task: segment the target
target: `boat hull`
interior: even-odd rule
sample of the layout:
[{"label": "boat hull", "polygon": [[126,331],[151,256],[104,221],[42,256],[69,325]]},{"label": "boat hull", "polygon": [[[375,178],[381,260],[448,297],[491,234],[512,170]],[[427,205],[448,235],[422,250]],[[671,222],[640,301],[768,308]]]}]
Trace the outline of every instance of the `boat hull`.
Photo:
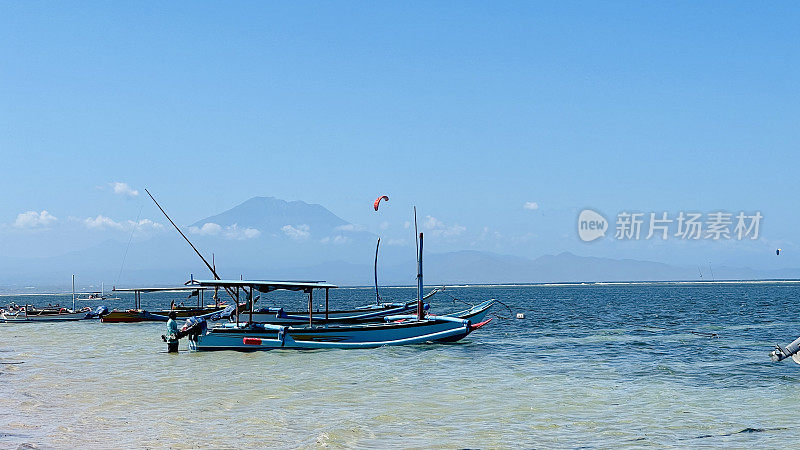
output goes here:
[{"label": "boat hull", "polygon": [[[158,310],[154,311],[140,310],[114,310],[102,317],[101,321],[105,323],[130,323],[150,321],[157,321],[166,322],[169,318],[168,316],[171,310]],[[185,319],[190,317],[204,315],[222,311],[225,307],[203,308],[179,309],[175,310],[177,318],[181,318]]]},{"label": "boat hull", "polygon": [[431,316],[421,321],[416,320],[416,316],[404,316],[386,317],[390,321],[382,323],[319,325],[321,326],[289,326],[270,324],[239,325],[230,323],[215,327],[190,339],[190,349],[197,351],[231,350],[252,351],[278,349],[372,348],[385,346],[419,344],[429,342],[452,342],[464,338],[475,329],[474,324],[483,320],[494,301],[487,301],[467,311],[463,317],[443,316]]},{"label": "boat hull", "polygon": [[14,314],[4,313],[0,315],[0,322],[14,323],[17,322],[58,322],[84,320],[92,318],[90,312],[84,311],[80,311],[78,312],[70,312],[50,314],[35,314],[27,315],[23,312]]}]

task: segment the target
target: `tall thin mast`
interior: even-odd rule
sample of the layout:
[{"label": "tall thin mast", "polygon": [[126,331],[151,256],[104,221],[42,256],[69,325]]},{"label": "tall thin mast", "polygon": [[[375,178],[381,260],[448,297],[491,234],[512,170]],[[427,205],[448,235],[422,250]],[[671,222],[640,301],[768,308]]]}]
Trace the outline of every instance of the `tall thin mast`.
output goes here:
[{"label": "tall thin mast", "polygon": [[415,235],[415,239],[417,258],[419,258],[419,254],[420,250],[419,245],[419,241],[417,238],[418,234],[417,219],[416,205],[413,209],[414,211],[414,217]]},{"label": "tall thin mast", "polygon": [[75,311],[75,276],[73,273],[72,278],[72,309],[74,313]]},{"label": "tall thin mast", "polygon": [[418,320],[422,320],[424,317],[423,294],[423,264],[422,260],[423,250],[423,233],[419,233],[419,241],[418,264],[418,273],[417,277],[418,281],[418,301],[417,312]]},{"label": "tall thin mast", "polygon": [[[218,307],[219,305],[218,290],[218,286],[214,286],[214,299],[215,307]],[[212,254],[212,266],[215,270],[216,269],[215,264],[215,256],[213,252]]]}]

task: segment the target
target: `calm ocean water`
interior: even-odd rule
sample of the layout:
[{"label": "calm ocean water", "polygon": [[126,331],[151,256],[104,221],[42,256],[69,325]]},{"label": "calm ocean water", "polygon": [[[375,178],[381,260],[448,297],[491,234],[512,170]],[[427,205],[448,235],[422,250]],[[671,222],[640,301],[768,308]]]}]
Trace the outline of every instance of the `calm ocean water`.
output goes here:
[{"label": "calm ocean water", "polygon": [[[772,363],[767,355],[775,343],[786,344],[800,335],[800,316],[793,311],[800,302],[800,283],[656,284],[449,288],[431,301],[436,312],[464,308],[452,299],[474,303],[493,297],[507,304],[513,312],[498,304],[493,311],[502,317],[524,312],[525,320],[498,318],[460,343],[356,350],[188,353],[184,341],[179,355],[166,354],[161,338],[165,324],[104,324],[94,321],[59,324],[0,324],[0,447],[179,447],[545,447],[672,446],[799,447],[800,437],[794,430],[800,409],[800,367],[791,362]],[[367,289],[339,289],[331,294],[332,305],[349,306],[372,302],[374,293]],[[303,305],[302,295],[274,293],[259,304]],[[5,297],[0,302],[67,303],[70,297]],[[394,300],[411,299],[413,289],[385,289],[382,296]],[[143,296],[144,305],[167,305],[172,294]],[[132,296],[108,305],[130,307]]]}]

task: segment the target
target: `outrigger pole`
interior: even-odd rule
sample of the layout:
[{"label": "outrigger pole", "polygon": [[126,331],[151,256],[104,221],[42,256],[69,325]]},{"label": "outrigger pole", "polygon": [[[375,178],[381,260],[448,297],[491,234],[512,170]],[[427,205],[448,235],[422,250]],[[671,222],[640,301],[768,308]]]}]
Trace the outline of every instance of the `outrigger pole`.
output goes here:
[{"label": "outrigger pole", "polygon": [[[208,263],[208,262],[175,223],[167,214],[161,206],[147,189],[145,189],[146,192],[165,216],[168,220],[201,259],[214,276],[217,281],[221,279],[218,275],[214,267]],[[239,299],[230,288],[226,286],[225,289],[235,302],[238,308]]]}]

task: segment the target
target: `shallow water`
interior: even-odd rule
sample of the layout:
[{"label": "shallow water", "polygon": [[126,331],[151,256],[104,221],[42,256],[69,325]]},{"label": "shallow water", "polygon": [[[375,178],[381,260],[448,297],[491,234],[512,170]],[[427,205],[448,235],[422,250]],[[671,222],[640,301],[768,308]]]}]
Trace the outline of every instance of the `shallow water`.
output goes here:
[{"label": "shallow water", "polygon": [[[775,343],[786,344],[800,335],[800,318],[790,312],[800,299],[800,285],[780,284],[660,284],[449,288],[431,301],[436,312],[464,308],[451,298],[472,303],[495,297],[511,307],[495,306],[495,314],[508,317],[524,311],[526,319],[496,319],[460,343],[353,350],[188,353],[182,341],[180,355],[165,354],[164,323],[110,324],[88,321],[59,324],[0,324],[0,448],[28,444],[41,447],[320,447],[522,447],[693,446],[798,447],[800,439],[793,430],[800,408],[800,367],[791,362],[772,363],[767,355]],[[331,293],[331,304],[343,307],[371,302],[375,293],[367,289],[340,289]],[[258,303],[302,306],[305,297],[291,293],[272,293]],[[19,297],[0,298],[2,302],[71,303],[69,297]],[[385,289],[382,296],[394,301],[413,297],[412,289]],[[167,305],[173,293],[143,296],[145,306]],[[130,307],[131,296],[108,305]]]}]

